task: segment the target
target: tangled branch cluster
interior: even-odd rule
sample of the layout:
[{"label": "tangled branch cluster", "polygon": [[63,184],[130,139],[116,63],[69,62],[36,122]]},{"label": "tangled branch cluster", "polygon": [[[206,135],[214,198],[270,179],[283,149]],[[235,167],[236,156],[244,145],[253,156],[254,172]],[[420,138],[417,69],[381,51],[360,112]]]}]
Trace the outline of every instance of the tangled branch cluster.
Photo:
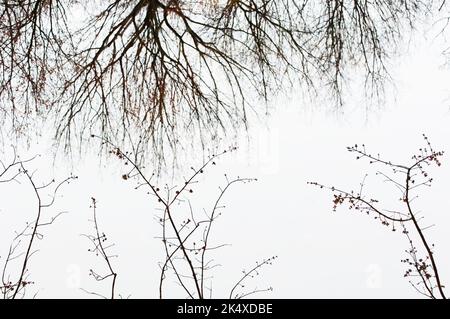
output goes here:
[{"label": "tangled branch cluster", "polygon": [[[378,90],[387,74],[385,63],[403,31],[407,31],[418,16],[431,8],[433,1],[416,0],[412,1],[361,1],[339,0],[326,1],[260,0],[220,0],[200,1],[166,0],[98,1],[13,0],[0,2],[0,109],[16,133],[23,133],[29,123],[35,122],[37,113],[55,119],[56,136],[63,145],[70,146],[72,137],[95,133],[118,143],[124,141],[145,148],[149,145],[157,156],[161,156],[165,145],[176,150],[180,136],[187,132],[204,144],[238,127],[247,125],[248,113],[255,106],[254,97],[266,99],[288,82],[297,81],[313,90],[318,85],[328,85],[339,97],[345,70],[356,64],[365,70],[368,85]],[[83,21],[74,18],[85,15],[89,17]]]}]

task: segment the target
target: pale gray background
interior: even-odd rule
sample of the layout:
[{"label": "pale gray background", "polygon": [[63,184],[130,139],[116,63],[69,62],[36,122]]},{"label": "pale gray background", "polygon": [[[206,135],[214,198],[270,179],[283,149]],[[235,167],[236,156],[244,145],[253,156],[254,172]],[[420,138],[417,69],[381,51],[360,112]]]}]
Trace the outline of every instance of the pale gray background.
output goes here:
[{"label": "pale gray background", "polygon": [[[336,298],[377,298],[420,297],[403,277],[404,267],[399,260],[405,257],[406,239],[399,233],[392,233],[368,217],[341,209],[336,213],[332,212],[331,194],[307,185],[307,181],[312,180],[347,188],[357,188],[366,171],[372,173],[367,180],[369,184],[378,178],[365,162],[358,162],[346,150],[347,145],[362,143],[393,160],[407,161],[423,143],[421,134],[426,132],[435,148],[450,151],[450,86],[450,70],[442,53],[446,46],[442,38],[433,39],[436,32],[434,28],[424,37],[419,35],[406,44],[402,54],[391,62],[390,71],[396,86],[388,85],[384,105],[368,105],[355,77],[343,108],[336,110],[327,99],[310,101],[294,92],[289,96],[281,96],[270,103],[271,116],[266,120],[252,120],[248,142],[243,133],[239,151],[225,157],[203,177],[192,198],[195,208],[210,208],[223,182],[223,173],[259,178],[259,182],[234,187],[225,198],[227,209],[215,225],[213,242],[231,244],[213,256],[222,266],[214,272],[213,297],[226,297],[233,282],[239,278],[242,270],[271,255],[280,256],[273,266],[264,268],[259,277],[249,283],[248,288],[272,286],[275,291],[258,296],[272,298],[308,298],[313,297]],[[31,279],[36,282],[29,294],[38,291],[38,297],[76,298],[93,297],[83,292],[80,287],[108,295],[108,282],[97,283],[88,276],[89,268],[101,270],[104,264],[86,251],[90,243],[79,234],[91,232],[90,196],[98,198],[98,213],[102,228],[116,245],[112,251],[120,255],[112,261],[118,273],[117,292],[125,297],[154,298],[158,296],[159,261],[163,259],[161,243],[156,238],[160,230],[154,219],[157,213],[155,201],[149,201],[144,192],[133,190],[134,183],[122,181],[123,168],[115,160],[99,162],[95,154],[87,155],[71,164],[66,160],[57,159],[54,168],[49,143],[44,135],[41,144],[22,151],[23,155],[39,152],[44,156],[34,166],[39,169],[36,178],[61,177],[72,171],[81,178],[65,188],[51,213],[65,210],[69,212],[44,232],[45,238],[34,244],[39,251],[30,261]],[[436,180],[433,188],[424,190],[416,204],[426,219],[423,224],[437,224],[425,232],[436,245],[436,255],[445,285],[450,283],[450,210],[450,165],[446,155],[442,168],[430,170]],[[11,235],[33,216],[33,198],[23,194],[24,185],[2,186],[1,191],[1,263]],[[369,190],[380,199],[398,197],[395,188],[376,181]],[[183,171],[181,167],[173,179],[164,175],[161,180],[182,181]],[[172,297],[183,296],[175,286],[169,286],[167,293]],[[202,161],[191,154],[185,169]]]}]

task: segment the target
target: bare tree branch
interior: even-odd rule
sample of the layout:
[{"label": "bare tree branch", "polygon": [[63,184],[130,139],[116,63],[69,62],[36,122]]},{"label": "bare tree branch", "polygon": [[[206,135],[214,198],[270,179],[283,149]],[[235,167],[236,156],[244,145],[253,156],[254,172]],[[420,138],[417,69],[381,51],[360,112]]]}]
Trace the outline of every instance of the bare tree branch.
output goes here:
[{"label": "bare tree branch", "polygon": [[[308,183],[334,192],[333,207],[334,212],[342,204],[347,203],[349,208],[369,214],[374,213],[383,225],[392,227],[395,232],[395,224],[399,223],[411,247],[406,251],[410,257],[401,261],[411,267],[405,272],[405,277],[418,277],[420,282],[414,283],[410,281],[411,285],[421,294],[433,299],[440,298],[446,299],[437,263],[434,255],[433,246],[429,242],[424,233],[425,228],[420,225],[417,215],[413,208],[412,202],[417,196],[412,197],[411,193],[424,186],[430,186],[433,180],[425,169],[434,164],[441,167],[440,158],[445,152],[434,150],[427,137],[423,135],[427,147],[420,148],[418,153],[412,156],[413,163],[407,164],[395,164],[380,157],[380,155],[374,156],[368,153],[364,145],[348,147],[348,152],[357,153],[357,159],[368,159],[370,164],[384,166],[393,171],[391,176],[382,172],[377,174],[385,177],[387,182],[392,183],[401,193],[401,200],[406,211],[402,212],[395,210],[386,210],[390,215],[383,213],[380,209],[375,207],[381,201],[373,199],[366,199],[361,192],[346,192],[334,187],[327,187],[314,181]],[[408,224],[413,226],[414,234],[420,241],[425,254],[424,258],[419,257],[420,252],[414,243],[414,239],[407,228]],[[402,185],[392,176],[399,174],[403,177]]]}]

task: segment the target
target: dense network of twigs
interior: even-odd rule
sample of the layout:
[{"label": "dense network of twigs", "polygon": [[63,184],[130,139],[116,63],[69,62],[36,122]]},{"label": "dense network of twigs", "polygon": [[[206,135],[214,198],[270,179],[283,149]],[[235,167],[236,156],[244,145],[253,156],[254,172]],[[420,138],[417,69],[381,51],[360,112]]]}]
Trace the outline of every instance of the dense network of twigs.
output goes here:
[{"label": "dense network of twigs", "polygon": [[126,142],[141,148],[154,150],[153,154],[160,157],[165,145],[175,150],[183,133],[199,139],[202,145],[235,128],[247,124],[248,113],[256,104],[253,98],[267,99],[274,92],[290,83],[299,82],[312,90],[319,85],[326,85],[339,97],[346,69],[356,66],[365,70],[368,86],[378,92],[387,74],[385,64],[400,36],[409,30],[419,15],[433,8],[433,0],[366,1],[340,0],[321,1],[293,0],[213,0],[191,1],[177,0],[83,1],[61,0],[0,1],[0,111],[15,133],[25,133],[28,124],[35,122],[39,114],[54,119],[57,140],[70,147],[72,137],[83,138],[85,133],[99,134],[118,143]]},{"label": "dense network of twigs", "polygon": [[404,276],[410,279],[411,286],[421,294],[430,298],[446,298],[434,252],[434,244],[431,244],[425,235],[425,230],[430,227],[423,226],[423,218],[414,208],[413,201],[418,198],[417,191],[424,187],[430,187],[433,180],[427,171],[431,165],[441,166],[440,158],[444,153],[434,149],[424,134],[425,147],[419,149],[418,153],[412,156],[412,162],[408,164],[398,164],[385,159],[379,155],[373,155],[367,151],[365,145],[356,145],[348,147],[348,151],[357,155],[357,159],[367,159],[371,165],[375,165],[386,168],[389,172],[381,170],[377,171],[377,175],[382,177],[385,181],[395,186],[401,194],[400,200],[402,207],[395,209],[382,208],[382,201],[364,193],[365,177],[358,191],[347,191],[334,187],[329,187],[316,182],[308,183],[326,189],[333,191],[333,208],[334,212],[339,206],[347,205],[349,209],[369,215],[373,215],[376,220],[395,231],[399,229],[408,239],[407,257],[401,261],[408,266]]}]

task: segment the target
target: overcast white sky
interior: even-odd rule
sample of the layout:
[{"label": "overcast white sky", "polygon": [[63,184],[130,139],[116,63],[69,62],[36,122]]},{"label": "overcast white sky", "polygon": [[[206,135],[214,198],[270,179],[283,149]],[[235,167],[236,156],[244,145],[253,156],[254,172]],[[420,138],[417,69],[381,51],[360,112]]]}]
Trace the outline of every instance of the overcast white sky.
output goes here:
[{"label": "overcast white sky", "polygon": [[[435,147],[450,152],[450,86],[450,69],[444,65],[443,42],[420,37],[411,43],[408,53],[393,61],[391,70],[396,88],[388,90],[385,104],[367,112],[357,84],[342,111],[332,112],[327,101],[308,102],[296,95],[280,97],[271,103],[272,113],[266,123],[252,122],[250,146],[243,137],[239,152],[224,157],[201,179],[192,196],[192,204],[198,209],[211,208],[218,193],[218,187],[224,183],[223,174],[258,178],[258,182],[234,187],[225,198],[226,208],[214,228],[213,242],[231,244],[213,255],[221,266],[214,271],[213,297],[226,297],[233,282],[239,278],[243,269],[253,266],[255,262],[274,255],[279,256],[273,266],[263,268],[261,275],[248,283],[248,288],[273,286],[274,292],[258,295],[271,298],[350,297],[365,298],[420,297],[403,277],[405,267],[399,260],[405,257],[406,239],[399,233],[393,233],[366,216],[348,212],[344,209],[332,213],[331,194],[306,185],[307,181],[314,180],[348,189],[356,188],[366,172],[372,173],[367,180],[369,184],[377,179],[374,170],[347,153],[346,146],[360,142],[394,160],[407,162],[417,149],[423,146],[421,134],[426,133]],[[36,282],[31,291],[39,291],[38,297],[77,298],[91,297],[79,288],[108,294],[108,282],[98,283],[88,276],[90,267],[101,270],[104,265],[87,251],[90,243],[79,234],[92,232],[90,217],[90,196],[98,199],[98,214],[102,228],[116,245],[112,251],[119,255],[112,261],[118,273],[117,292],[126,297],[153,298],[158,296],[158,262],[164,257],[160,241],[154,238],[160,234],[159,224],[153,219],[158,212],[155,203],[142,191],[134,189],[135,183],[121,180],[122,167],[114,161],[99,163],[96,156],[87,156],[71,167],[63,160],[57,161],[54,168],[48,144],[44,143],[36,147],[43,156],[36,162],[37,178],[63,177],[70,171],[79,176],[79,180],[64,188],[51,214],[63,210],[69,212],[46,230],[44,239],[36,242],[37,253],[30,262],[31,279]],[[450,255],[448,251],[450,218],[450,197],[448,193],[450,182],[450,166],[446,156],[443,167],[431,171],[436,180],[432,189],[425,189],[415,204],[425,218],[424,224],[437,224],[425,232],[436,245],[436,257],[441,269],[444,284],[450,284]],[[23,190],[26,185],[1,186],[1,263],[14,229],[20,228],[32,215],[33,200]],[[380,199],[397,197],[396,189],[389,185],[375,182],[369,190]],[[169,285],[167,295],[173,297],[182,296],[179,287]],[[193,155],[186,168],[199,163],[201,159]],[[176,175],[182,180],[183,173],[181,169]],[[34,149],[21,154],[34,154]]]}]

